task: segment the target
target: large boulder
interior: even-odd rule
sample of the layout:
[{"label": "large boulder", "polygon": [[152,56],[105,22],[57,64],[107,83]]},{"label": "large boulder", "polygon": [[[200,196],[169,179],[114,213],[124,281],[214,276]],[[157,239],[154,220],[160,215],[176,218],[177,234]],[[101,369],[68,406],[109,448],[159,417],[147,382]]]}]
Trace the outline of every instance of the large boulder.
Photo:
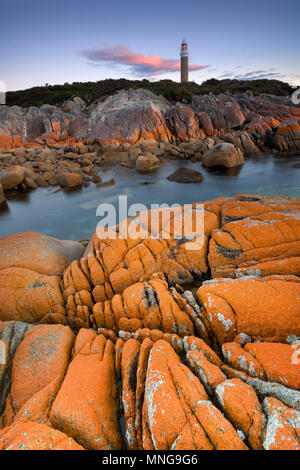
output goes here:
[{"label": "large boulder", "polygon": [[213,337],[216,342],[221,345],[234,340],[236,336],[242,333],[249,335],[254,341],[263,341],[287,343],[291,334],[300,335],[300,325],[299,321],[300,307],[297,299],[300,294],[300,285],[299,278],[295,276],[271,276],[264,278],[260,278],[252,276],[246,276],[239,279],[224,279],[207,281],[197,290],[197,296],[200,303],[203,321],[207,329],[207,336]]},{"label": "large boulder", "polygon": [[222,167],[229,168],[242,165],[244,162],[244,157],[240,149],[236,147],[232,144],[225,142],[226,143],[221,143],[214,146],[203,154],[202,165],[210,168],[213,167]]},{"label": "large boulder", "polygon": [[154,155],[152,154],[148,154],[146,155],[141,155],[137,157],[136,162],[136,170],[141,173],[145,173],[154,171],[160,167],[160,162],[158,158]]},{"label": "large boulder", "polygon": [[25,174],[25,168],[17,165],[9,168],[5,171],[0,172],[0,183],[2,186],[3,190],[7,190],[15,188],[17,186],[23,182]]},{"label": "large boulder", "polygon": [[7,426],[11,424],[15,416],[32,397],[48,387],[53,381],[61,382],[66,372],[74,340],[74,336],[70,328],[62,325],[43,325],[39,326],[35,326],[27,330],[14,355],[11,374],[11,387],[6,402],[5,410],[2,416],[2,423]]},{"label": "large boulder", "polygon": [[60,240],[35,232],[22,232],[13,234],[0,239],[0,270],[13,267],[29,269],[45,275],[61,275],[71,262],[82,257],[85,249],[83,245],[77,242],[66,240]]}]

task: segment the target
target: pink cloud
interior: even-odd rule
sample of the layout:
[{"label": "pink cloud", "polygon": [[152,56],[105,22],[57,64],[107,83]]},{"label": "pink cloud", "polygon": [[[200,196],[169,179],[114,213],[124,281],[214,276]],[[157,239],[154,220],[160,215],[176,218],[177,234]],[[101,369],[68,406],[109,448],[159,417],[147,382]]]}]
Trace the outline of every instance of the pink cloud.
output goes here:
[{"label": "pink cloud", "polygon": [[[140,75],[147,75],[152,76],[170,72],[176,72],[180,70],[180,59],[165,59],[159,56],[145,55],[133,52],[126,45],[116,45],[118,46],[107,47],[99,49],[92,49],[80,51],[79,54],[88,59],[88,65],[98,65],[103,62],[121,65],[126,65],[132,68],[134,72]],[[198,65],[194,64],[189,66],[189,71],[195,71],[207,68],[210,65]]]}]

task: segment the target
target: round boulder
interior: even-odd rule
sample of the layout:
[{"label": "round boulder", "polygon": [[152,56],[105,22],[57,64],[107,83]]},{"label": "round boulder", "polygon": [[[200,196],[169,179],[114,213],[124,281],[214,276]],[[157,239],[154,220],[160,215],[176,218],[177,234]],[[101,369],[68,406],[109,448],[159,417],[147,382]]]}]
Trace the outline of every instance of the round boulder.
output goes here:
[{"label": "round boulder", "polygon": [[136,161],[136,169],[137,171],[142,173],[154,171],[160,167],[160,162],[158,158],[154,155],[150,154],[146,155],[139,155]]},{"label": "round boulder", "polygon": [[15,166],[8,168],[6,171],[0,172],[0,183],[2,184],[3,190],[7,190],[15,188],[17,186],[23,182],[25,173],[25,169],[19,165],[15,165]]},{"label": "round boulder", "polygon": [[206,167],[222,167],[229,168],[242,165],[244,162],[244,157],[240,149],[235,147],[234,145],[230,143],[225,142],[215,145],[210,149],[203,155],[202,165]]},{"label": "round boulder", "polygon": [[13,267],[23,268],[37,272],[46,275],[61,275],[67,267],[72,261],[80,259],[83,255],[85,247],[80,243],[69,240],[61,240],[35,232],[22,232],[13,234],[0,239],[0,270]]},{"label": "round boulder", "polygon": [[71,173],[62,173],[58,176],[57,181],[60,186],[69,188],[81,186],[83,182],[83,177],[79,174],[69,172]]},{"label": "round boulder", "polygon": [[168,180],[180,183],[190,183],[201,182],[204,178],[201,172],[198,171],[190,168],[181,167],[178,169],[173,173],[167,177]]}]

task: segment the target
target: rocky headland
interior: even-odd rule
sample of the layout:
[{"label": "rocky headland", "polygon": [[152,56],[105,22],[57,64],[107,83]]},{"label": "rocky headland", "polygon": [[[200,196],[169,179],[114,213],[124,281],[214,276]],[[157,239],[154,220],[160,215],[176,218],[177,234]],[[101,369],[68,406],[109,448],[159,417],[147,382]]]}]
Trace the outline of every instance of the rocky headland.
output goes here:
[{"label": "rocky headland", "polygon": [[92,183],[101,185],[100,169],[117,163],[134,168],[142,172],[153,171],[159,167],[163,159],[175,159],[201,161],[204,166],[229,168],[243,164],[245,158],[268,151],[275,153],[297,153],[300,149],[300,107],[292,104],[290,97],[265,94],[254,96],[249,92],[233,95],[193,95],[190,105],[181,103],[173,104],[148,90],[138,89],[121,90],[103,100],[96,101],[88,106],[80,97],[65,102],[60,106],[44,105],[40,107],[0,106],[0,201],[4,200],[4,191],[17,187],[24,190],[50,186],[75,187]]},{"label": "rocky headland", "polygon": [[[247,450],[300,449],[300,381],[299,366],[300,306],[300,199],[267,197],[246,194],[204,201],[204,239],[193,236],[197,249],[187,250],[189,240],[179,240],[176,236],[181,220],[179,208],[174,214],[169,229],[161,223],[155,229],[159,237],[149,239],[143,231],[150,212],[139,214],[134,223],[142,228],[140,238],[102,238],[100,231],[96,232],[87,247],[77,242],[61,241],[31,231],[16,234],[0,239],[0,449],[130,449],[159,450],[228,449]],[[197,209],[193,208],[183,221],[189,228]],[[115,229],[121,234],[131,219]],[[121,429],[121,420],[125,421],[125,435]],[[171,238],[164,237],[167,229]]]}]

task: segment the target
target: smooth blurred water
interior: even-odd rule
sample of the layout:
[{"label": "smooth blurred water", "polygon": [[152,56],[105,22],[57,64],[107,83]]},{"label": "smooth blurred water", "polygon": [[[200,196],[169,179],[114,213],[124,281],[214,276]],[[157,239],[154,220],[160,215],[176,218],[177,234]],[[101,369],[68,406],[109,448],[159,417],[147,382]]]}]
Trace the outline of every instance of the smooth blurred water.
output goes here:
[{"label": "smooth blurred water", "polygon": [[[100,173],[104,182],[114,178],[116,185],[108,187],[98,188],[92,183],[89,187],[71,191],[57,191],[57,187],[41,188],[28,193],[22,193],[14,191],[9,195],[8,207],[0,210],[0,237],[13,233],[22,231],[33,230],[59,238],[77,240],[81,238],[90,237],[93,233],[99,220],[96,216],[96,207],[103,202],[118,205],[118,195],[128,195],[128,204],[137,203],[143,203],[149,208],[152,203],[178,203],[182,204],[202,201],[222,196],[230,196],[241,193],[268,195],[300,196],[300,168],[293,168],[293,164],[300,162],[300,155],[289,157],[275,157],[269,153],[264,155],[247,159],[242,167],[225,172],[219,171],[213,171],[209,172],[202,167],[201,162],[194,163],[179,161],[171,161],[166,163],[155,173],[145,175],[139,174],[133,169],[122,167],[116,167]],[[199,183],[182,184],[168,181],[167,177],[180,166],[187,166],[201,171],[204,176],[204,181]],[[145,185],[145,181],[155,183]]]}]

